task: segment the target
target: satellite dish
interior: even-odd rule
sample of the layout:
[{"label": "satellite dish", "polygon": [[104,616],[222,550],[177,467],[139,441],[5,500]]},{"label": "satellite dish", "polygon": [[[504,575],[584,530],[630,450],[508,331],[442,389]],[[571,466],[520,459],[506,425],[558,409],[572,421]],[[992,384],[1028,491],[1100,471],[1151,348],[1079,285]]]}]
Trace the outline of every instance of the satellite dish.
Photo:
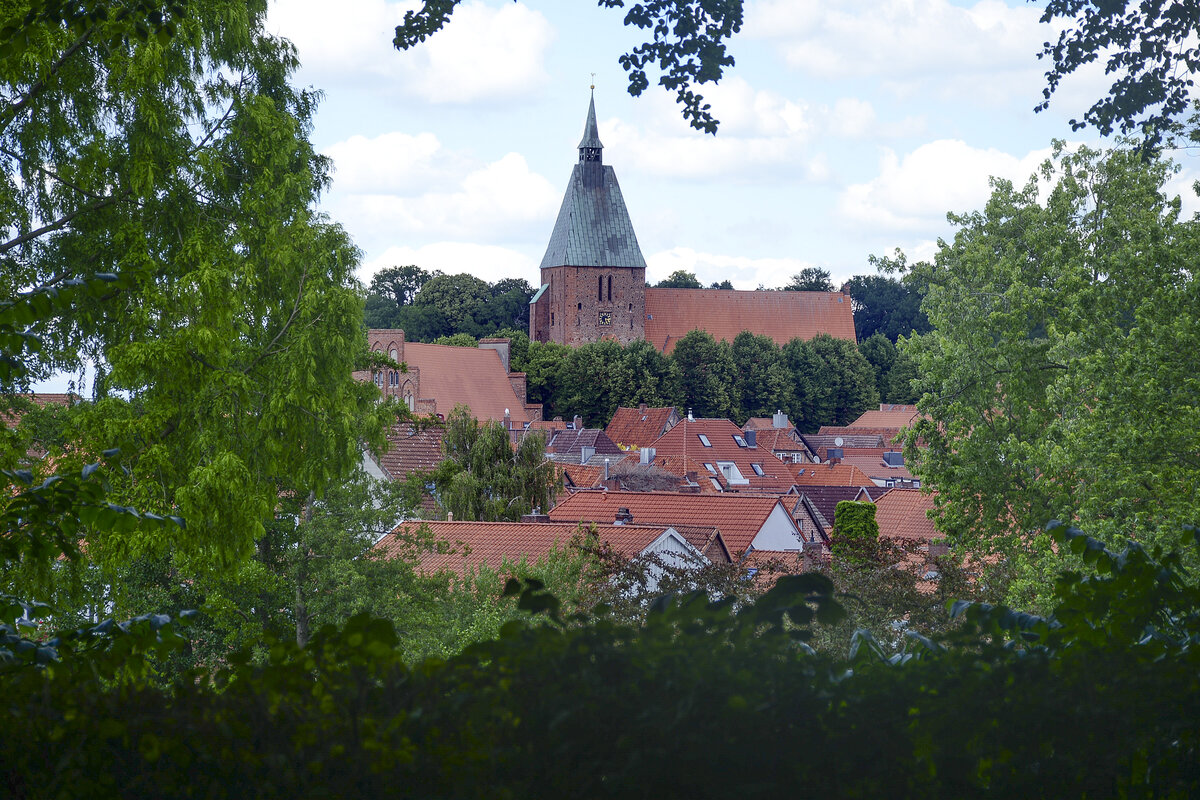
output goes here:
[{"label": "satellite dish", "polygon": [[843,446],[844,442],[843,438],[839,436],[840,437],[836,437],[834,442],[835,446],[839,448]]}]

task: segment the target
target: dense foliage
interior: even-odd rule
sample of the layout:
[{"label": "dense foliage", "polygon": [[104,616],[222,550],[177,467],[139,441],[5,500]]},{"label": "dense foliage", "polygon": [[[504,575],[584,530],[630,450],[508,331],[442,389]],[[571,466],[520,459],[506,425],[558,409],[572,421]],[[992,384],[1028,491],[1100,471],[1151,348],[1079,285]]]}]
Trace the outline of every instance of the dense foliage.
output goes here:
[{"label": "dense foliage", "polygon": [[114,498],[144,509],[188,518],[186,538],[148,529],[111,538],[102,528],[88,534],[90,557],[120,559],[169,549],[211,565],[232,565],[250,553],[279,494],[281,477],[300,492],[318,491],[357,462],[359,437],[378,440],[381,430],[370,388],[351,379],[351,371],[368,357],[360,336],[361,302],[353,271],[359,255],[342,230],[310,210],[327,180],[327,165],[307,141],[316,97],[287,83],[297,63],[293,47],[264,31],[265,2],[196,1],[162,8],[143,4],[7,4],[0,20],[0,93],[4,107],[0,128],[0,253],[0,289],[7,298],[29,289],[35,299],[75,285],[109,281],[107,290],[76,293],[73,302],[24,320],[41,347],[24,353],[25,376],[4,384],[4,403],[29,379],[94,365],[96,402],[69,410],[71,442],[52,454],[58,466],[77,468],[109,449]]},{"label": "dense foliage", "polygon": [[1034,178],[1021,189],[999,179],[984,211],[953,217],[961,229],[931,263],[910,266],[928,288],[923,307],[935,330],[909,340],[904,351],[918,363],[923,399],[919,407],[932,418],[912,432],[929,445],[911,458],[919,475],[936,487],[939,529],[984,550],[993,550],[1026,570],[1014,588],[1024,598],[1045,590],[1050,542],[1032,535],[1048,517],[1073,518],[1110,544],[1132,537],[1153,544],[1195,517],[1195,487],[1200,480],[1200,383],[1194,354],[1200,349],[1200,284],[1197,280],[1197,221],[1180,219],[1179,202],[1162,191],[1172,167],[1124,150],[1103,154],[1081,149],[1044,165],[1041,177],[1047,196]]},{"label": "dense foliage", "polygon": [[[19,653],[5,670],[7,712],[23,724],[0,728],[0,782],[12,797],[171,797],[242,797],[250,786],[259,797],[378,796],[395,792],[454,797],[545,796],[577,797],[793,796],[799,787],[820,796],[1190,797],[1200,790],[1199,593],[1176,554],[1153,556],[1135,544],[1118,554],[1071,528],[1050,531],[1061,547],[1080,553],[1098,574],[1063,574],[1053,615],[1042,618],[987,604],[958,604],[953,611],[962,624],[938,640],[912,634],[907,652],[887,658],[870,634],[858,634],[846,656],[814,655],[804,642],[845,615],[827,578],[814,574],[784,577],[752,605],[710,600],[704,593],[662,598],[651,606],[643,624],[629,625],[603,615],[586,621],[560,616],[558,601],[534,583],[508,588],[541,624],[507,623],[497,639],[473,645],[452,658],[410,666],[400,655],[392,626],[363,616],[317,632],[307,648],[276,642],[258,667],[240,653],[210,675],[178,682],[167,693],[130,679],[104,689],[98,674],[119,675],[140,650],[179,646],[170,619],[146,619],[119,631],[64,633],[50,645],[61,660],[36,669],[33,654]],[[86,659],[75,652],[85,644],[95,649]],[[1185,547],[1198,546],[1192,529]]]},{"label": "dense foliage", "polygon": [[1126,134],[1145,135],[1147,144],[1156,146],[1165,132],[1187,110],[1196,72],[1200,70],[1200,44],[1196,43],[1200,25],[1200,4],[1195,0],[1176,0],[1172,2],[1151,2],[1076,0],[1049,0],[1041,21],[1067,20],[1056,41],[1046,43],[1039,57],[1051,60],[1043,101],[1036,110],[1044,110],[1064,79],[1085,65],[1103,58],[1105,73],[1115,78],[1109,92],[1094,103],[1080,120],[1070,121],[1076,130],[1091,124],[1106,136],[1115,129]]},{"label": "dense foliage", "polygon": [[504,279],[491,284],[466,273],[448,275],[437,272],[430,273],[413,266],[382,269],[372,280],[366,300],[365,323],[368,328],[396,328],[404,330],[408,341],[432,342],[440,338],[460,334],[480,338],[500,329],[529,330],[529,301],[535,292],[524,279]]},{"label": "dense foliage", "polygon": [[536,508],[547,510],[552,507],[559,480],[555,465],[545,459],[546,438],[540,431],[524,436],[514,445],[504,425],[496,421],[479,423],[465,406],[456,406],[447,417],[443,437],[444,460],[431,474],[420,476],[418,480],[431,482],[441,507],[459,520],[516,521]]},{"label": "dense foliage", "polygon": [[527,336],[508,331],[514,342],[511,369],[526,372],[529,401],[544,403],[544,417],[581,415],[589,427],[605,427],[618,406],[632,407],[643,402],[653,407],[671,406],[691,410],[696,417],[730,418],[740,424],[752,416],[768,416],[782,409],[802,431],[815,431],[822,425],[846,424],[879,402],[877,371],[854,343],[821,335],[810,341],[794,339],[782,348],[769,338],[743,332],[731,342],[717,341],[708,333],[694,330],[681,338],[670,355],[664,355],[646,341],[636,341],[624,347],[608,340],[571,348],[551,343],[529,342]]}]

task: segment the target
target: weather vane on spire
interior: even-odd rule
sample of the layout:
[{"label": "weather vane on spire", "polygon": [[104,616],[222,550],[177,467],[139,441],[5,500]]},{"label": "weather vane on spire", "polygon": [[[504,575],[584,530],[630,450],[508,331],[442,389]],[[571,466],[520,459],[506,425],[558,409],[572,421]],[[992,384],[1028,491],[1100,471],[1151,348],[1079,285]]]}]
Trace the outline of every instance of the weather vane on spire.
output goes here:
[{"label": "weather vane on spire", "polygon": [[595,87],[595,77],[596,73],[592,72],[590,75],[592,80],[591,81],[590,89],[594,91]]}]

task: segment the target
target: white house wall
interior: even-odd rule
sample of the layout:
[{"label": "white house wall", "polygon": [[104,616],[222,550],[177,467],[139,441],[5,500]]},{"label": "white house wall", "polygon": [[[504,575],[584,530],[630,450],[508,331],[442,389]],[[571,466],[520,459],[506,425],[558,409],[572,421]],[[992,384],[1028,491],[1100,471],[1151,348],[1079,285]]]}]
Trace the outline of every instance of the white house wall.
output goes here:
[{"label": "white house wall", "polygon": [[777,503],[750,545],[756,550],[801,550],[803,546],[803,538],[790,515],[786,511],[781,503]]}]

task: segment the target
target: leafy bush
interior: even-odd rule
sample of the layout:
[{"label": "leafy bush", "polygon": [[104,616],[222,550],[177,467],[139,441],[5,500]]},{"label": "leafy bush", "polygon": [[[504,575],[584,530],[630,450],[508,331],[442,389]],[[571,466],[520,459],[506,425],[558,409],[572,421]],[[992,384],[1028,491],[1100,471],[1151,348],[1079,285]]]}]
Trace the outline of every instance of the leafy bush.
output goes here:
[{"label": "leafy bush", "polygon": [[[828,579],[818,574],[784,577],[752,606],[711,600],[703,593],[659,598],[640,625],[625,625],[602,613],[590,620],[562,618],[558,601],[535,581],[507,588],[542,623],[508,622],[497,639],[472,646],[453,658],[406,666],[390,624],[364,616],[318,631],[307,648],[277,641],[259,666],[244,653],[161,692],[137,681],[106,681],[125,656],[112,650],[5,670],[6,724],[0,733],[0,784],[13,797],[304,797],[389,795],[511,797],[851,796],[1190,797],[1200,790],[1200,657],[1200,593],[1177,553],[1151,554],[1134,544],[1117,554],[1074,529],[1055,525],[1050,535],[1096,570],[1062,575],[1055,614],[1043,618],[988,604],[959,604],[953,610],[964,624],[938,642],[913,633],[909,652],[885,657],[869,634],[858,635],[845,659],[815,654],[807,646],[816,625],[837,624],[843,613]],[[155,633],[145,624],[134,632],[145,642]]]}]

